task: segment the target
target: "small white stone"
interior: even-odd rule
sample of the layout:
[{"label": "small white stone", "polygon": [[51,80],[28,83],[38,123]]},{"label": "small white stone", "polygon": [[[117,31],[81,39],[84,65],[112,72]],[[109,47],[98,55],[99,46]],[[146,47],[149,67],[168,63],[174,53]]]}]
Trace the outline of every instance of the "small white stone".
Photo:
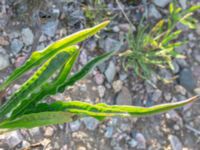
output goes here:
[{"label": "small white stone", "polygon": [[117,80],[113,82],[112,85],[113,88],[115,92],[116,93],[120,91],[122,89],[123,83],[121,80]]},{"label": "small white stone", "polygon": [[47,127],[45,130],[44,136],[49,137],[51,137],[54,133],[54,129],[51,127]]}]

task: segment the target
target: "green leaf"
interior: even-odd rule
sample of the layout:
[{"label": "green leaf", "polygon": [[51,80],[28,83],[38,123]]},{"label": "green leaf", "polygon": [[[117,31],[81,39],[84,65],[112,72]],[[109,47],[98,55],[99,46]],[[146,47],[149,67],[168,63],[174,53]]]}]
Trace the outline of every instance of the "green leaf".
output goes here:
[{"label": "green leaf", "polygon": [[72,55],[78,51],[77,48],[79,47],[69,47],[59,52],[53,57],[47,61],[30,77],[9,99],[5,104],[0,107],[0,118],[5,117],[6,114],[8,113],[21,103],[24,99],[28,98],[29,99],[33,97],[28,97],[30,94],[36,91],[37,92],[44,83],[54,74],[56,70],[60,69],[66,62],[70,60],[71,55]]},{"label": "green leaf", "polygon": [[69,46],[73,45],[86,39],[87,38],[88,38],[95,34],[109,24],[109,21],[106,21],[102,23],[91,28],[86,29],[73,34],[66,37],[51,44],[42,51],[39,51],[33,52],[29,59],[20,67],[18,68],[14,71],[12,73],[2,85],[0,85],[0,91],[6,88],[7,87],[14,81],[24,74],[24,73],[46,61],[48,59],[52,57],[57,52]]},{"label": "green leaf", "polygon": [[[79,54],[79,51],[75,51],[74,53],[68,61],[65,62],[67,63],[63,66],[58,75],[53,81],[46,83],[42,85],[41,86],[40,90],[35,92],[30,93],[30,96],[23,99],[21,99],[21,104],[18,104],[20,105],[16,107],[11,116],[13,118],[14,118],[19,115],[22,115],[25,109],[33,106],[38,102],[42,100],[44,98],[50,95],[56,94],[59,87],[66,81],[69,74]],[[61,64],[56,64],[59,65]]]},{"label": "green leaf", "polygon": [[12,120],[10,119],[8,119],[0,123],[0,128],[5,129],[12,129],[29,128],[38,127],[47,125],[60,124],[67,122],[70,122],[74,119],[72,119],[75,115],[71,113],[67,112],[63,112],[57,111],[55,112],[44,112],[29,114],[24,115]]},{"label": "green leaf", "polygon": [[[85,103],[87,102],[75,101],[65,102],[61,101],[57,101],[51,104],[38,104],[38,105],[35,110],[31,110],[34,112],[51,111],[63,111],[72,113],[81,116],[91,116],[96,118],[99,119],[98,117],[111,117],[118,116],[129,117],[134,116],[139,117],[153,115],[162,113],[170,110],[173,109],[181,107],[185,105],[193,102],[199,99],[200,96],[195,96],[191,98],[189,98],[189,99],[177,102],[163,104],[157,105],[150,107],[130,106],[124,105],[108,105],[103,103],[95,104]],[[30,110],[28,113],[32,113]]]},{"label": "green leaf", "polygon": [[66,87],[71,86],[76,82],[83,78],[90,73],[93,68],[104,61],[110,58],[111,56],[115,54],[115,51],[110,51],[112,52],[108,52],[96,57],[87,63],[83,68],[68,79],[68,80],[64,82],[62,86],[59,87],[58,92],[62,92],[64,91]]},{"label": "green leaf", "polygon": [[65,74],[64,76],[65,78],[61,77],[62,75],[64,73],[69,72],[65,70],[67,69],[70,70],[72,69],[67,67],[73,67],[72,66],[77,57],[76,55],[73,60],[70,62],[69,63],[71,64],[66,64],[66,69],[65,69],[62,70],[63,73],[60,73],[60,76],[57,80],[53,81],[51,84],[47,84],[43,86],[39,92],[31,94],[30,98],[28,98],[24,99],[22,103],[16,108],[12,114],[12,118],[14,118],[17,116],[22,115],[26,108],[29,108],[34,105],[41,100],[46,97],[50,95],[56,94],[58,92],[63,92],[67,86],[71,86],[72,85],[76,82],[84,77],[97,65],[109,58],[114,54],[114,51],[112,51],[98,56],[90,61],[78,72],[66,80]]}]

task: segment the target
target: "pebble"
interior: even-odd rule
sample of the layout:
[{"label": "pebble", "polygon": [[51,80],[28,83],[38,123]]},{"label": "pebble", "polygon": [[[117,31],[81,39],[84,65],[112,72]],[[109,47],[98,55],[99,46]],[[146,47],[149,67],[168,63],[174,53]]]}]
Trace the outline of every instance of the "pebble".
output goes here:
[{"label": "pebble", "polygon": [[151,17],[154,17],[156,19],[160,19],[162,16],[155,6],[151,4],[149,7],[149,11],[148,15]]},{"label": "pebble", "polygon": [[104,97],[106,90],[107,89],[103,86],[101,85],[100,84],[97,88],[100,98]]},{"label": "pebble", "polygon": [[96,83],[99,85],[103,84],[104,80],[104,75],[98,72],[96,74],[95,72],[94,78]]},{"label": "pebble", "polygon": [[31,145],[28,141],[24,140],[23,142],[22,140],[22,144],[21,149],[29,149],[27,148],[31,146]]},{"label": "pebble", "polygon": [[190,69],[184,68],[180,73],[179,78],[180,84],[187,90],[191,92],[192,90],[193,92],[193,88],[194,90],[196,86],[196,82],[192,74],[192,71]]},{"label": "pebble", "polygon": [[153,93],[152,95],[152,99],[154,102],[158,102],[160,99],[162,95],[162,91],[158,89],[156,89]]},{"label": "pebble", "polygon": [[131,139],[128,143],[131,147],[131,148],[135,148],[136,147],[138,143],[135,139]]},{"label": "pebble", "polygon": [[200,95],[200,88],[195,88],[194,90],[195,94],[196,94]]},{"label": "pebble", "polygon": [[23,42],[27,45],[31,45],[33,43],[34,37],[34,36],[30,28],[26,28],[22,29],[22,38]]},{"label": "pebble", "polygon": [[11,43],[11,51],[15,54],[17,54],[22,50],[23,46],[23,42],[22,41],[18,39],[14,39]]},{"label": "pebble", "polygon": [[50,37],[54,36],[56,32],[58,24],[59,23],[58,20],[53,20],[55,21],[50,21],[46,23],[41,26],[42,32],[46,35]]},{"label": "pebble", "polygon": [[186,9],[187,5],[187,0],[179,0],[179,2],[182,8],[185,9]]},{"label": "pebble", "polygon": [[29,132],[31,136],[35,139],[40,139],[42,136],[41,132],[39,127],[36,127],[31,129],[30,128]]},{"label": "pebble", "polygon": [[77,131],[77,129],[78,131],[81,125],[80,121],[79,120],[75,120],[77,121],[71,122],[69,124],[70,128],[72,131],[73,132]]},{"label": "pebble", "polygon": [[53,136],[54,132],[54,129],[51,127],[47,127],[45,130],[44,136],[49,137]]},{"label": "pebble", "polygon": [[85,117],[81,119],[84,123],[87,129],[93,131],[96,129],[99,123],[100,122],[96,119],[91,117]]},{"label": "pebble", "polygon": [[180,85],[176,85],[175,88],[176,92],[182,94],[182,95],[186,95],[186,91],[187,92],[185,88],[184,87]]},{"label": "pebble", "polygon": [[178,73],[180,70],[180,68],[176,61],[174,61],[172,62],[174,69],[171,71],[175,74]]},{"label": "pebble", "polygon": [[131,26],[127,23],[123,23],[125,24],[119,24],[119,27],[121,31],[125,32],[129,32],[130,30],[131,27],[133,31],[136,31],[136,27],[135,26]]},{"label": "pebble", "polygon": [[113,127],[108,127],[107,126],[106,131],[104,135],[106,138],[111,138],[113,134]]},{"label": "pebble", "polygon": [[85,51],[83,49],[80,55],[80,60],[81,64],[85,65],[87,62],[87,55]]},{"label": "pebble", "polygon": [[108,82],[112,83],[113,80],[116,74],[116,67],[113,61],[110,61],[110,62],[105,72],[106,80],[107,78]]},{"label": "pebble", "polygon": [[129,91],[126,87],[122,87],[122,88],[119,94],[117,95],[116,102],[117,105],[132,105],[132,99],[131,95]]},{"label": "pebble", "polygon": [[141,133],[137,133],[135,138],[137,142],[137,148],[140,149],[146,149],[146,140],[143,134]]},{"label": "pebble", "polygon": [[114,26],[112,29],[113,31],[117,33],[118,31],[119,33],[120,29],[118,26]]},{"label": "pebble", "polygon": [[153,0],[154,3],[158,6],[163,8],[167,6],[172,0],[160,0],[162,1],[158,0]]},{"label": "pebble", "polygon": [[8,53],[7,55],[6,50],[1,47],[0,48],[0,70],[2,70],[9,66],[10,65],[9,58]]},{"label": "pebble", "polygon": [[24,65],[25,60],[26,62],[27,57],[28,56],[25,55],[17,57],[14,63],[16,64],[14,64],[16,68],[22,65],[23,63]]},{"label": "pebble", "polygon": [[170,142],[172,149],[173,150],[182,150],[183,148],[182,144],[178,137],[174,135],[169,135],[168,138]]},{"label": "pebble", "polygon": [[[100,43],[100,47],[107,52],[115,50],[113,51],[119,51],[120,50],[122,45],[121,42],[111,38],[106,38],[105,41],[101,42],[103,43],[101,44]],[[101,45],[104,46],[102,48]]]},{"label": "pebble", "polygon": [[120,91],[122,89],[123,83],[121,80],[117,80],[113,82],[112,85],[113,88],[115,92],[116,93]]},{"label": "pebble", "polygon": [[6,135],[6,139],[5,140],[8,145],[9,145],[10,149],[12,149],[22,142],[23,138],[19,131],[16,131],[9,133]]},{"label": "pebble", "polygon": [[164,97],[166,101],[170,101],[172,98],[172,97],[171,93],[165,92],[164,95]]},{"label": "pebble", "polygon": [[7,38],[3,36],[1,37],[0,38],[0,45],[6,46],[9,45],[9,42]]}]

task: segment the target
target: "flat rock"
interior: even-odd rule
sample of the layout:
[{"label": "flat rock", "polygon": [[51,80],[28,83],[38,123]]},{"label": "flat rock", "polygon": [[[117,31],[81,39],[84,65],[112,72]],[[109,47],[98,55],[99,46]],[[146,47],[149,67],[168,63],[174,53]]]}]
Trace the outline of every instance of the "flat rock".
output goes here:
[{"label": "flat rock", "polygon": [[122,45],[121,42],[111,38],[106,38],[105,41],[100,42],[100,47],[107,52],[115,50],[113,51],[119,51],[120,50]]},{"label": "flat rock", "polygon": [[31,45],[33,42],[34,36],[32,30],[29,28],[26,28],[22,29],[22,36],[23,42],[27,45]]},{"label": "flat rock", "polygon": [[157,19],[160,19],[162,17],[160,13],[154,5],[150,5],[149,7],[149,11],[148,15],[151,17],[153,17]]},{"label": "flat rock", "polygon": [[96,119],[91,117],[85,117],[81,119],[84,123],[87,129],[90,130],[95,130],[97,127],[99,123],[100,122]]},{"label": "flat rock", "polygon": [[116,67],[113,61],[110,61],[110,62],[105,72],[106,79],[107,79],[109,83],[110,81],[110,84],[113,80],[116,74]]},{"label": "flat rock", "polygon": [[9,145],[10,149],[12,149],[16,146],[22,142],[23,138],[19,131],[15,131],[13,132],[12,132],[6,135],[6,139],[5,140],[8,145]]},{"label": "flat rock", "polygon": [[116,103],[118,105],[132,105],[132,97],[129,91],[126,87],[123,87],[118,95],[117,94]]},{"label": "flat rock", "polygon": [[158,6],[163,8],[167,6],[172,0],[153,0],[154,3]]},{"label": "flat rock", "polygon": [[22,50],[23,46],[23,42],[22,41],[18,39],[14,39],[11,43],[11,51],[15,54],[17,54]]},{"label": "flat rock", "polygon": [[196,82],[194,78],[191,70],[186,68],[184,68],[180,73],[179,78],[180,84],[187,90],[191,92],[192,90],[193,92],[193,88],[194,90],[196,86]]},{"label": "flat rock", "polygon": [[46,35],[51,37],[55,35],[59,21],[58,23],[58,20],[53,20],[55,21],[50,21],[45,24],[41,26],[42,32]]},{"label": "flat rock", "polygon": [[79,129],[81,125],[80,121],[78,120],[75,121],[70,123],[69,124],[70,128],[73,132],[79,130]]}]

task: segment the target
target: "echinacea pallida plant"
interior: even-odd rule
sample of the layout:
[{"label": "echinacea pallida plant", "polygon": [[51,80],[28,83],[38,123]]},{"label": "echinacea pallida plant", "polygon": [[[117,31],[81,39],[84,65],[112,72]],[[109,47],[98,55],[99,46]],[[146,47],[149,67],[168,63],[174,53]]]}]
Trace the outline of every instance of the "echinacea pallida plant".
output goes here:
[{"label": "echinacea pallida plant", "polygon": [[193,16],[192,18],[193,12],[200,9],[200,5],[196,5],[184,10],[180,7],[176,7],[176,3],[175,1],[169,5],[169,13],[166,19],[162,19],[156,23],[153,27],[151,26],[144,26],[140,24],[137,29],[137,32],[134,34],[130,32],[127,37],[129,48],[128,50],[121,54],[123,67],[127,70],[129,69],[133,70],[134,75],[144,79],[149,79],[152,73],[156,71],[157,68],[169,68],[174,71],[174,67],[171,61],[175,58],[184,58],[183,55],[175,51],[175,47],[176,48],[186,43],[186,41],[178,41],[178,39],[182,33],[182,29],[177,29],[176,26],[178,23],[186,26],[191,29],[194,29],[197,21]]},{"label": "echinacea pallida plant", "polygon": [[183,106],[198,99],[198,96],[193,97],[183,101],[153,106],[148,108],[135,106],[120,106],[116,105],[112,106],[103,103],[95,104],[91,104],[79,101],[72,101],[68,102],[58,101],[48,104],[41,101],[48,96],[50,96],[63,91],[87,75],[95,66],[109,58],[115,53],[113,51],[103,54],[92,59],[81,69],[72,75],[70,75],[71,70],[80,52],[79,48],[76,44],[95,34],[109,24],[109,20],[102,23],[92,28],[86,29],[66,37],[51,44],[42,51],[35,51],[26,62],[22,66],[18,68],[6,79],[4,83],[0,85],[0,90],[4,90],[10,86],[13,82],[30,70],[36,67],[39,67],[30,78],[16,91],[12,95],[8,97],[8,99],[0,108],[0,129],[1,133],[23,128],[30,128],[47,125],[58,124],[69,122],[84,116],[91,116],[100,120],[110,117],[116,116],[123,117],[129,117],[133,116],[139,117],[161,113],[169,110]]}]

